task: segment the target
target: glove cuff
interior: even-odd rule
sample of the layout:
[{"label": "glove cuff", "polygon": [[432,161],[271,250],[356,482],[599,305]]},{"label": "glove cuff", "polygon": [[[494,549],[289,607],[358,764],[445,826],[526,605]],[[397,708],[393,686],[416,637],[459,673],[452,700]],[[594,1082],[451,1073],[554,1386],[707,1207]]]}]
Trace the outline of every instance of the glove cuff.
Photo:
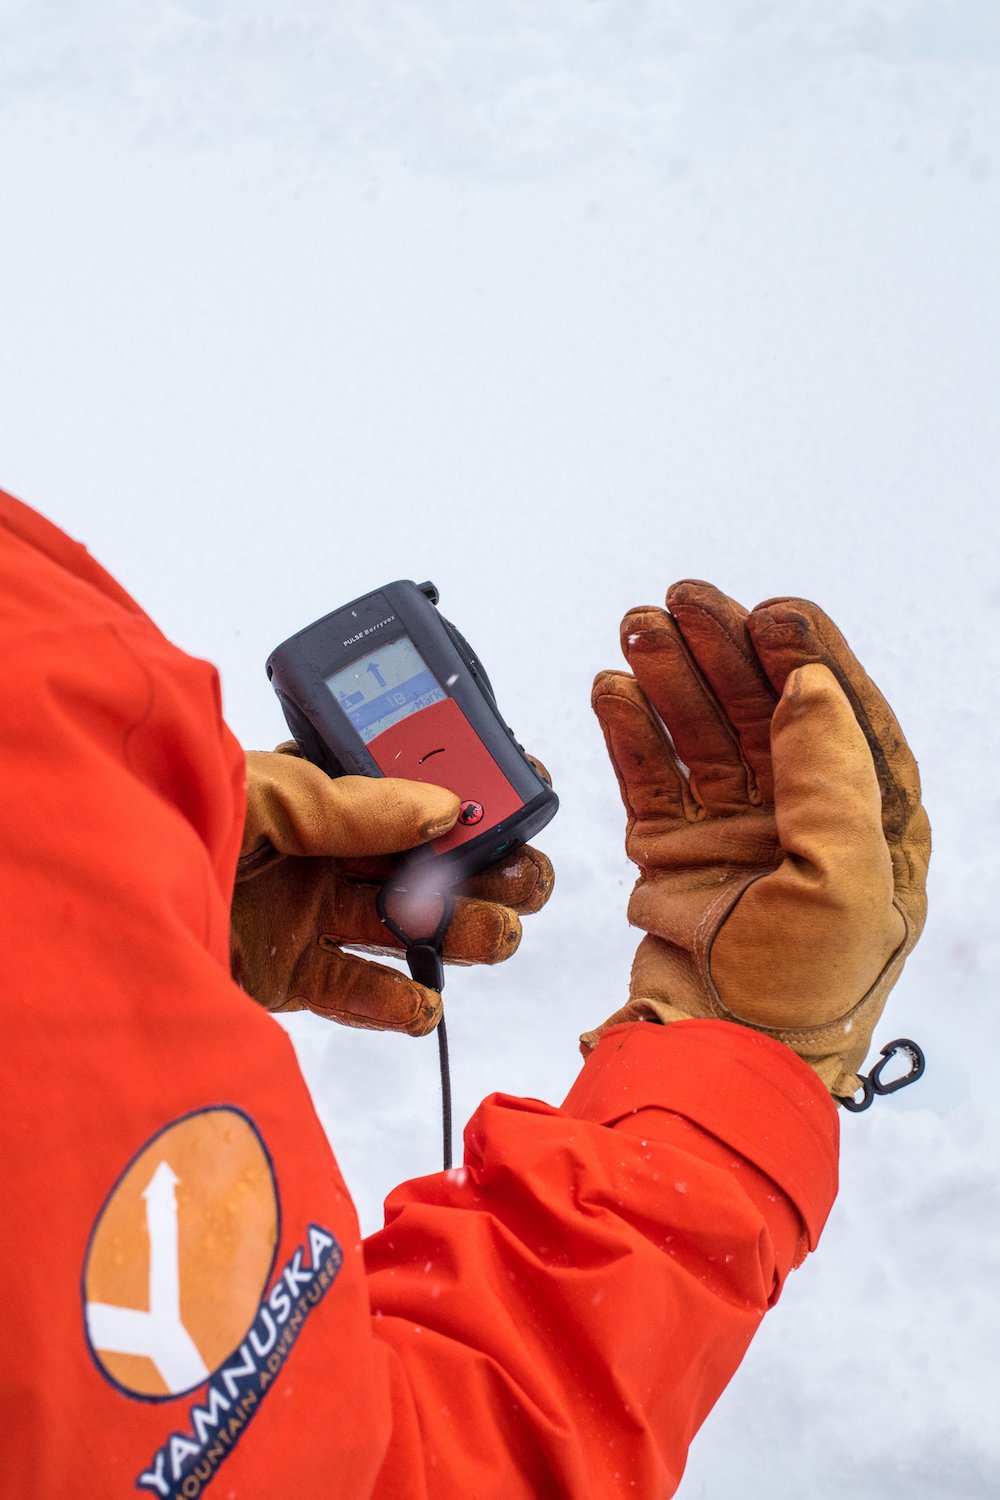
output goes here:
[{"label": "glove cuff", "polygon": [[691,1013],[665,1001],[651,998],[635,997],[595,1029],[583,1033],[579,1039],[581,1055],[587,1057],[607,1030],[613,1026],[628,1022],[645,1021],[664,1024],[679,1020],[688,1020],[696,1018]]},{"label": "glove cuff", "polygon": [[903,945],[869,992],[849,1014],[828,1024],[794,1030],[773,1028],[747,1021],[730,1011],[718,1000],[714,1006],[701,1008],[687,1000],[689,1008],[651,997],[636,996],[599,1026],[580,1035],[580,1052],[586,1058],[609,1027],[627,1022],[645,1021],[661,1024],[697,1019],[724,1020],[757,1032],[785,1045],[813,1070],[835,1099],[853,1096],[862,1085],[856,1070],[863,1062],[870,1048],[872,1032],[884,1008],[888,994],[898,978],[907,949]]}]

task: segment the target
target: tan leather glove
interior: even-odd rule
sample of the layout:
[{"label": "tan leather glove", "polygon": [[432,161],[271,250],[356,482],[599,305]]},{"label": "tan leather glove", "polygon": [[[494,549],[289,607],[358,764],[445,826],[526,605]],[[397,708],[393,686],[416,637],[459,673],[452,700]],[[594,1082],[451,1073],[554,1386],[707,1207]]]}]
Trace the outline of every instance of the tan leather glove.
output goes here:
[{"label": "tan leather glove", "polygon": [[667,607],[634,609],[623,620],[621,642],[634,676],[610,670],[597,676],[593,697],[628,814],[626,849],[641,871],[629,905],[629,920],[647,933],[636,952],[628,1005],[581,1041],[585,1051],[614,1020],[714,1017],[749,1025],[783,1041],[810,1064],[835,1096],[852,1095],[883,1005],[923,927],[930,829],[922,806],[917,766],[890,708],[823,610],[804,600],[776,598],[748,612],[709,584],[687,580],[669,589]]},{"label": "tan leather glove", "polygon": [[[343,951],[344,944],[379,953],[402,953],[376,912],[377,887],[391,865],[383,856],[414,847],[449,830],[457,818],[460,799],[445,789],[407,780],[350,776],[333,779],[307,761],[289,744],[276,751],[247,754],[247,814],[232,909],[232,963],[235,980],[269,1011],[309,1010],[348,1025],[423,1035],[435,1027],[441,1015],[441,997],[392,968]],[[552,889],[552,868],[545,856],[527,846],[465,887],[444,940],[444,957],[455,963],[497,963],[515,951],[520,939],[519,915],[540,909]]]}]

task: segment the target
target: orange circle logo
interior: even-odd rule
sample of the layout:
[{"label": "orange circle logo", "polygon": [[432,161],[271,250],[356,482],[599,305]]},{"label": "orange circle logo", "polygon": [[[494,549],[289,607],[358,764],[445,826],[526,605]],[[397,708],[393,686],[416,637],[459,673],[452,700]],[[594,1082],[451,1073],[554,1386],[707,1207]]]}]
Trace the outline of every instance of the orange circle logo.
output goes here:
[{"label": "orange circle logo", "polygon": [[85,1261],[83,1291],[87,1338],[103,1375],[127,1394],[148,1400],[167,1399],[201,1386],[237,1348],[254,1319],[275,1258],[279,1236],[279,1203],[272,1165],[259,1133],[248,1116],[234,1107],[215,1106],[180,1118],[155,1135],[130,1163],[109,1194],[93,1230]]}]

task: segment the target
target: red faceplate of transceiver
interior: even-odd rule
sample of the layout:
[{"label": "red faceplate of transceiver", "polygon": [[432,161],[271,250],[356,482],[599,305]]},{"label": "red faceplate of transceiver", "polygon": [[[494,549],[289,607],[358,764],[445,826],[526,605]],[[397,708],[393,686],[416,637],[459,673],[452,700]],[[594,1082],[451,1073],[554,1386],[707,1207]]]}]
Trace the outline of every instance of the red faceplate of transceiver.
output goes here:
[{"label": "red faceplate of transceiver", "polygon": [[447,698],[412,713],[370,741],[367,748],[384,775],[409,779],[445,787],[463,799],[462,817],[454,829],[430,845],[441,854],[479,835],[520,811],[524,804],[453,699]]}]

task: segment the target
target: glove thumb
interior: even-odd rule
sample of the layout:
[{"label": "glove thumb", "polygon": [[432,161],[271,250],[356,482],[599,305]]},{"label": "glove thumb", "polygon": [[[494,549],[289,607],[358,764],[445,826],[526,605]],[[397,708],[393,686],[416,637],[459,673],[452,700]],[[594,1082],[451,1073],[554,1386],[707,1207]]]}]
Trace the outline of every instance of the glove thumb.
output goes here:
[{"label": "glove thumb", "polygon": [[272,851],[295,856],[363,857],[400,852],[448,832],[457,818],[461,799],[444,788],[403,779],[354,776],[333,778],[303,758],[276,752],[248,752],[247,757],[247,808],[241,859],[248,859],[256,873]]},{"label": "glove thumb", "polygon": [[[778,868],[750,884],[719,931],[709,965],[721,1001],[739,1019],[770,1029],[813,1028],[844,1024],[844,1037],[855,1028],[848,1018],[876,982],[905,937],[905,922],[894,904],[892,858],[882,830],[880,789],[871,751],[851,705],[832,673],[822,664],[809,664],[790,673],[772,719],[771,738],[777,832],[783,857]],[[864,1054],[877,1011],[844,1050]],[[774,945],[780,934],[780,962]]]}]

